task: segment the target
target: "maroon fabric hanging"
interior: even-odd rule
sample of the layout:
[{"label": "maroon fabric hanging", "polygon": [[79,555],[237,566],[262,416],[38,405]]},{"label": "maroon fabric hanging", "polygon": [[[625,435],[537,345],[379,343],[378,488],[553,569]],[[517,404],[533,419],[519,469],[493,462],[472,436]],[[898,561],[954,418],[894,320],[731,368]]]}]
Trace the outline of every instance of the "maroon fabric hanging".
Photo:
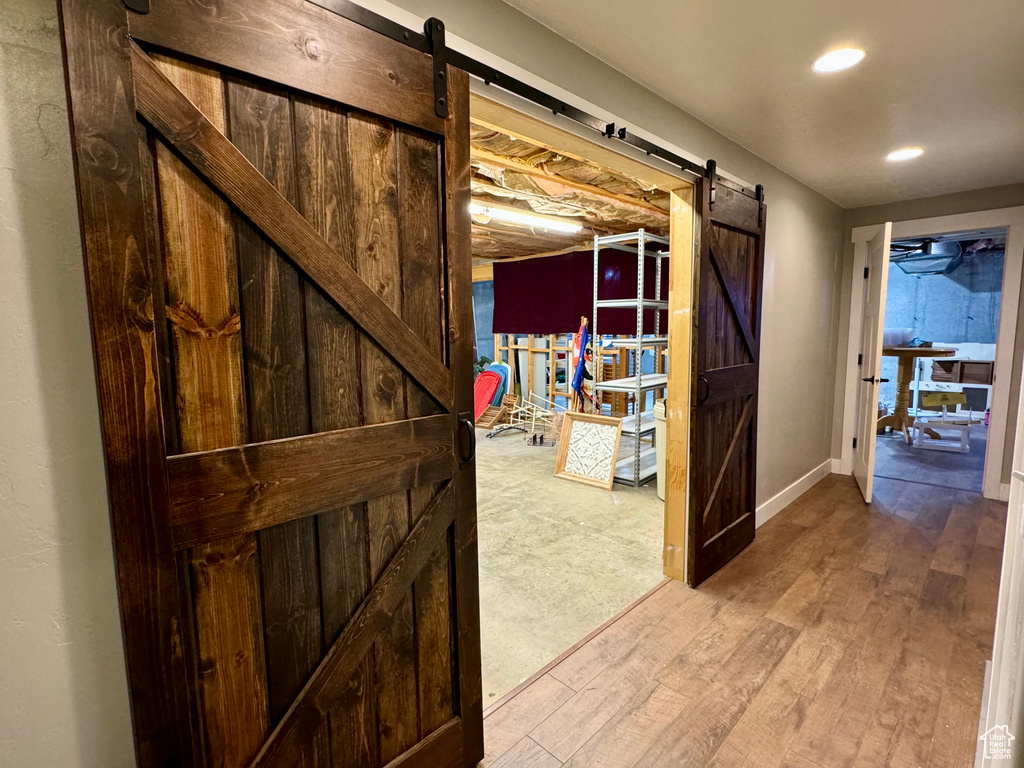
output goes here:
[{"label": "maroon fabric hanging", "polygon": [[[494,261],[494,308],[492,333],[543,334],[575,333],[582,315],[593,320],[593,251],[577,251],[556,256],[518,261]],[[637,256],[621,251],[606,249],[601,251],[602,278],[599,282],[601,299],[635,298],[637,281]],[[602,309],[598,321],[598,332],[602,335],[634,335],[636,331],[636,313],[634,309]],[[654,298],[656,261],[654,257],[647,257],[644,271],[645,297]],[[661,299],[668,299],[668,258],[662,264]],[[654,333],[654,310],[646,310],[644,317],[644,333]],[[667,328],[667,311],[662,310],[660,327],[663,334]]]}]

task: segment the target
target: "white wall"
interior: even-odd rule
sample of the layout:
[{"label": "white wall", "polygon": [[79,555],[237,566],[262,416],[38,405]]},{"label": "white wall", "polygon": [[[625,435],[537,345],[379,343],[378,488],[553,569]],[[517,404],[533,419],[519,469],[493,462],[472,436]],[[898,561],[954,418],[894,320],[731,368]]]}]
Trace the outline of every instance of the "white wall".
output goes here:
[{"label": "white wall", "polygon": [[134,765],[93,370],[56,11],[53,0],[4,0],[0,21],[0,429],[0,765],[9,768],[112,768]]},{"label": "white wall", "polygon": [[757,498],[759,506],[829,459],[831,451],[834,369],[842,254],[843,210],[830,201],[518,11],[497,0],[361,0],[363,4],[410,26],[434,15],[444,21],[453,47],[477,56],[474,45],[526,71],[523,80],[533,75],[555,86],[560,95],[583,109],[592,104],[605,117],[701,159],[714,158],[721,169],[751,184],[764,184],[768,207],[760,383]]},{"label": "white wall", "polygon": [[[0,765],[6,767],[116,768],[133,764],[127,694],[115,590],[101,446],[71,164],[58,30],[53,0],[4,0],[0,21],[0,389],[0,741]],[[702,158],[714,157],[724,170],[765,187],[769,206],[761,382],[758,499],[769,499],[829,457],[838,264],[844,214],[835,205],[497,0],[402,0],[415,14],[443,17],[452,32],[472,40],[647,131]]]}]

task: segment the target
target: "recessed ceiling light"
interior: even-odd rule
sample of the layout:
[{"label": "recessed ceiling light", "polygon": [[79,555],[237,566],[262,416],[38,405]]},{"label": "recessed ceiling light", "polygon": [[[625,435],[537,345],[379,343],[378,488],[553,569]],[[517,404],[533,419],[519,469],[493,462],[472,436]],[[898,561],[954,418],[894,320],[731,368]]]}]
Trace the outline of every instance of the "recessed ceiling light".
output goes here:
[{"label": "recessed ceiling light", "polygon": [[854,66],[862,61],[866,55],[864,50],[853,48],[845,48],[828,52],[816,60],[813,65],[815,71],[823,73],[829,73],[847,69]]},{"label": "recessed ceiling light", "polygon": [[886,156],[886,160],[892,162],[897,162],[904,161],[916,158],[923,154],[923,149],[916,147],[906,147],[891,152]]}]

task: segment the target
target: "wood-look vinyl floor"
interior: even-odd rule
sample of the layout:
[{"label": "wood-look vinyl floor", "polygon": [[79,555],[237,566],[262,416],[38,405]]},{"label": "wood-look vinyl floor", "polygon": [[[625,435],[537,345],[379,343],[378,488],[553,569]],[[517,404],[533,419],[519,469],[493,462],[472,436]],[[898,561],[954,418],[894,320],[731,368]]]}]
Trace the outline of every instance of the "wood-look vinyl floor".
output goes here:
[{"label": "wood-look vinyl floor", "polygon": [[755,543],[697,590],[670,581],[486,717],[485,738],[487,768],[698,768],[818,768],[906,766],[973,767],[985,663],[991,652],[1006,506],[963,491],[876,478],[874,504],[865,506],[852,479],[832,474],[758,530]]}]

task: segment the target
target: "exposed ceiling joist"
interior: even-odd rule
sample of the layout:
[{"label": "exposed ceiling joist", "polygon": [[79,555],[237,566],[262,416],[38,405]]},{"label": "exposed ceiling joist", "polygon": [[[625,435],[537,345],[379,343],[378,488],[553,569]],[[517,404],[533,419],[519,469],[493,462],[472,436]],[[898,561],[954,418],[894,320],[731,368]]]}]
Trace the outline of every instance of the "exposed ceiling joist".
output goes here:
[{"label": "exposed ceiling joist", "polygon": [[[562,137],[569,145],[563,150],[559,142],[535,141],[488,120],[486,125],[478,121],[476,111],[484,102],[474,99],[470,130],[473,200],[481,206],[506,207],[543,217],[555,217],[561,222],[576,222],[584,228],[580,233],[558,232],[522,217],[513,223],[502,221],[502,216],[473,215],[472,250],[473,258],[498,260],[540,256],[591,249],[593,236],[631,232],[641,229],[657,234],[668,234],[670,193],[649,177],[661,174],[634,161],[620,170],[601,161],[612,156],[601,146],[582,141],[557,129],[550,129],[544,138]],[[593,159],[577,151],[584,148],[601,156]],[[672,178],[673,188],[686,183]]]},{"label": "exposed ceiling joist", "polygon": [[501,156],[485,150],[473,147],[471,151],[471,161],[476,161],[500,168],[506,169],[532,177],[547,194],[554,196],[572,194],[577,194],[614,205],[625,210],[656,217],[667,224],[669,217],[667,212],[655,205],[641,199],[615,193],[593,185],[574,181],[555,174],[542,167],[508,157]]},{"label": "exposed ceiling joist", "polygon": [[516,138],[581,161],[590,163],[605,170],[626,174],[652,188],[657,188],[665,192],[689,186],[693,183],[684,175],[674,172],[670,173],[652,164],[646,163],[616,151],[606,144],[584,138],[475,93],[472,97],[472,119],[474,123],[492,130],[504,132]]}]

